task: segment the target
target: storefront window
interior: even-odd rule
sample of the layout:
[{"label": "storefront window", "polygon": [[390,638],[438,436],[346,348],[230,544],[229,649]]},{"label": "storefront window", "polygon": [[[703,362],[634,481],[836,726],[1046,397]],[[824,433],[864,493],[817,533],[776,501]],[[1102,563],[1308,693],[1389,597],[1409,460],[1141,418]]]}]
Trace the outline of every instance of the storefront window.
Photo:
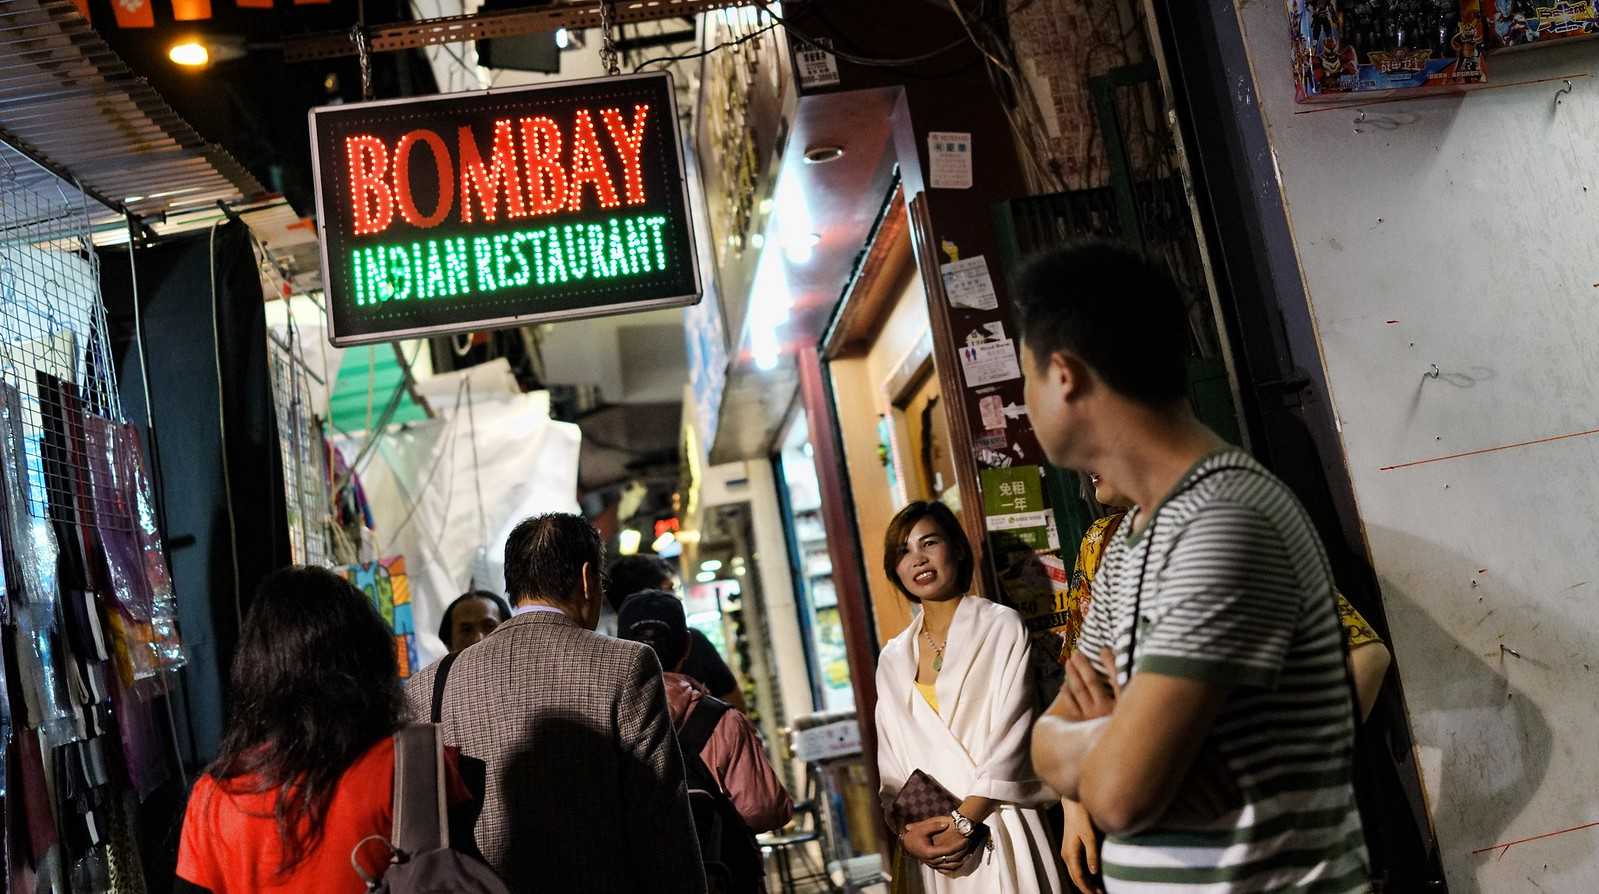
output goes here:
[{"label": "storefront window", "polygon": [[854,698],[836,592],[832,578],[833,569],[822,519],[819,485],[805,418],[798,413],[785,436],[779,462],[787,492],[788,523],[795,549],[796,596],[812,641],[808,654],[811,661],[811,676],[821,696],[819,708],[828,711],[853,710]]},{"label": "storefront window", "polygon": [[724,618],[724,606],[735,608],[742,590],[736,580],[716,580],[710,583],[698,583],[688,586],[684,601],[687,626],[701,632],[724,659],[731,654]]}]

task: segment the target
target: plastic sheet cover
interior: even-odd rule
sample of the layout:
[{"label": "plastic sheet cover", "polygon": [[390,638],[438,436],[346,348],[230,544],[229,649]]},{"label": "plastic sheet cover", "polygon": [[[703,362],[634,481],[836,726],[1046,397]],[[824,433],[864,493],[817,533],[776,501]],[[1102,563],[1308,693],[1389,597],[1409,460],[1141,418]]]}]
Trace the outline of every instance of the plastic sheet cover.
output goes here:
[{"label": "plastic sheet cover", "polygon": [[30,492],[42,478],[43,470],[30,467],[24,450],[20,394],[14,386],[0,381],[0,478],[4,478],[4,535],[13,573],[7,575],[7,594],[16,635],[19,672],[30,724],[39,728],[52,747],[80,737],[54,639],[58,613],[57,563],[60,550],[50,521],[34,517],[29,508]]},{"label": "plastic sheet cover", "polygon": [[[361,474],[374,513],[377,556],[406,556],[419,665],[424,667],[445,653],[435,631],[445,607],[471,584],[503,593],[503,546],[512,528],[524,518],[542,512],[579,512],[576,496],[580,432],[575,425],[550,420],[545,393],[488,397],[480,393],[469,419],[466,405],[447,400],[433,402],[441,416],[384,439]],[[440,390],[450,389],[453,372],[434,378]],[[339,446],[353,456],[357,448],[347,442]]]},{"label": "plastic sheet cover", "polygon": [[155,514],[153,492],[146,459],[141,448],[137,429],[131,423],[120,426],[118,452],[129,468],[135,508],[135,528],[150,593],[150,613],[149,618],[158,665],[162,670],[174,670],[187,664],[178,628],[178,607],[172,580]]},{"label": "plastic sheet cover", "polygon": [[[104,560],[107,582],[113,599],[108,601],[106,614],[111,634],[112,656],[125,686],[159,676],[158,644],[150,621],[153,610],[153,595],[136,523],[125,526],[99,523],[96,532]],[[134,473],[137,461],[121,448],[121,427],[103,418],[90,416],[85,420],[87,457],[95,505],[107,507],[115,518],[136,520]]]}]

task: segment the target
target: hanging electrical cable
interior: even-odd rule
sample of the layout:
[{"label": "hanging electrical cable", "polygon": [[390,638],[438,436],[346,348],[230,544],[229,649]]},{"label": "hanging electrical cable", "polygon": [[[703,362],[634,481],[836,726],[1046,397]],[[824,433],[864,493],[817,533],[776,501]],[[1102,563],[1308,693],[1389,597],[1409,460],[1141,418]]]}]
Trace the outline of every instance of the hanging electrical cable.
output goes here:
[{"label": "hanging electrical cable", "polygon": [[1024,172],[1030,189],[1036,192],[1057,192],[1066,189],[1064,178],[1048,160],[1051,156],[1041,136],[1049,131],[1042,120],[1041,106],[1029,79],[1018,72],[1019,67],[1009,40],[995,31],[983,15],[970,20],[957,0],[947,0],[948,7],[960,22],[969,39],[986,60],[989,79],[1013,133],[1024,164]]},{"label": "hanging electrical cable", "polygon": [[483,544],[487,546],[489,535],[481,477],[481,470],[475,424],[474,400],[471,381],[469,373],[466,379],[466,401],[469,435],[471,444],[474,482],[478,504],[478,513]]},{"label": "hanging electrical cable", "polygon": [[775,22],[756,31],[733,40],[722,41],[712,48],[671,56],[657,57],[645,60],[637,64],[633,69],[636,74],[651,65],[662,64],[670,65],[677,62],[702,58],[726,48],[739,46],[779,27],[779,23]]}]

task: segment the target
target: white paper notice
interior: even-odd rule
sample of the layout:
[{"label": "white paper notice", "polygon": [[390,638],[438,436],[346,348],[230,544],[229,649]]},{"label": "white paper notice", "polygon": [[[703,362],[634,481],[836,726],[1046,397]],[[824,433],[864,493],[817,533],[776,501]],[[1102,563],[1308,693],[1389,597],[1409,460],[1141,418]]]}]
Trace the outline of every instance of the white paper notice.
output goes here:
[{"label": "white paper notice", "polygon": [[999,341],[961,347],[959,351],[967,387],[974,388],[989,384],[1015,379],[1021,377],[1013,339],[1004,339]]},{"label": "white paper notice", "polygon": [[952,306],[989,311],[999,308],[997,297],[984,257],[980,255],[941,265],[942,279],[947,298]]},{"label": "white paper notice", "polygon": [[797,66],[800,85],[805,88],[813,87],[832,86],[841,83],[836,57],[830,52],[812,47],[803,47],[797,54]]},{"label": "white paper notice", "polygon": [[956,189],[970,189],[973,183],[972,142],[970,133],[950,132],[930,132],[928,136],[930,161],[929,183],[932,188]]}]

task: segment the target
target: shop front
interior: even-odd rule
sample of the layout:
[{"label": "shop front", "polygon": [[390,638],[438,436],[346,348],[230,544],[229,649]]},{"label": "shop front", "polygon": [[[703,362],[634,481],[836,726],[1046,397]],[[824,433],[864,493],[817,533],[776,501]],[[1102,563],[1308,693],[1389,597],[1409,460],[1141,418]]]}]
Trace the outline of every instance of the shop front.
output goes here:
[{"label": "shop front", "polygon": [[[1225,438],[1249,447],[1266,439],[1256,422],[1262,395],[1243,389],[1234,344],[1241,326],[1261,333],[1258,320],[1240,321],[1218,284],[1203,218],[1196,218],[1182,142],[1164,128],[1167,87],[1142,40],[1123,38],[1126,64],[1082,72],[1060,50],[1021,41],[1054,89],[1080,91],[1052,106],[1056,128],[1081,140],[1052,142],[1052,160],[1026,144],[980,80],[904,77],[839,55],[832,75],[801,67],[793,86],[757,78],[739,84],[750,98],[740,135],[785,135],[753,144],[752,178],[710,203],[727,353],[708,450],[711,461],[769,462],[780,470],[795,600],[818,710],[847,704],[835,668],[842,655],[859,732],[863,783],[876,788],[873,716],[877,651],[912,621],[913,609],[880,570],[885,533],[892,514],[911,500],[939,500],[954,509],[979,555],[975,591],[1019,610],[1030,629],[1046,700],[1075,621],[1071,576],[1079,538],[1102,510],[1078,476],[1051,468],[1033,435],[1022,394],[1018,350],[1008,313],[1010,277],[1030,254],[1077,238],[1116,238],[1165,259],[1175,278],[1195,296],[1189,350],[1191,401],[1199,417]],[[861,8],[807,24],[847,44],[850,33],[885,31],[884,10]],[[954,35],[897,21],[887,45],[909,52]],[[859,810],[849,836],[858,852],[870,852],[887,839],[860,834],[859,823],[880,831],[874,808]],[[718,200],[748,213],[717,215]]]}]

